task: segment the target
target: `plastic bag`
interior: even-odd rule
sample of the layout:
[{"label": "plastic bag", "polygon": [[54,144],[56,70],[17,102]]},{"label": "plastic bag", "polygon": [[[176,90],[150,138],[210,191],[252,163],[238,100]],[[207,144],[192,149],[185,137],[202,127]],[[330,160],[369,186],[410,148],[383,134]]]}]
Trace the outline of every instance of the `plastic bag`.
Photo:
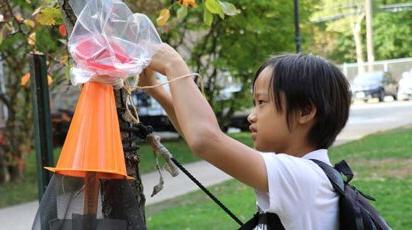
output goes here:
[{"label": "plastic bag", "polygon": [[144,68],[150,64],[150,59],[162,42],[153,24],[146,15],[137,13],[133,14],[125,3],[119,0],[89,0],[87,1],[72,1],[72,6],[77,16],[77,21],[68,42],[69,51],[77,65],[71,69],[71,80],[74,85],[87,82],[94,78],[99,78],[99,75],[108,75],[104,78],[105,83],[115,83],[120,79],[124,79],[130,76],[140,74]]}]

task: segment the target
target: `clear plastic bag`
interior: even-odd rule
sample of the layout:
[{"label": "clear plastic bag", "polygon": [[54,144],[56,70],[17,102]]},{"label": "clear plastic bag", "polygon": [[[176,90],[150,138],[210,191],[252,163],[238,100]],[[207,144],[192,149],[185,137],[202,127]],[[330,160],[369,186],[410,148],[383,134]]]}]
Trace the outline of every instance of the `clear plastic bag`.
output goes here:
[{"label": "clear plastic bag", "polygon": [[124,79],[130,76],[134,76],[141,73],[143,69],[149,65],[151,58],[161,43],[161,40],[153,24],[146,15],[137,13],[133,14],[124,2],[118,0],[86,0],[81,1],[72,1],[72,6],[77,16],[77,21],[68,42],[69,51],[77,65],[71,69],[71,78],[74,85],[87,82],[93,79],[99,82],[99,75],[108,75],[104,78],[105,83],[115,83],[120,79]]}]

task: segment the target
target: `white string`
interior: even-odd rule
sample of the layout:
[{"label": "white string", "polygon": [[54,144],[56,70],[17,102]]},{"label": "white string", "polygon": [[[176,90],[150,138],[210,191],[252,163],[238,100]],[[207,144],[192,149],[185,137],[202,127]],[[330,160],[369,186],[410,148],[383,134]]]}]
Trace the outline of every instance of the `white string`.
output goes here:
[{"label": "white string", "polygon": [[[175,78],[171,80],[169,80],[165,82],[150,86],[138,86],[135,88],[142,89],[149,89],[158,87],[163,85],[168,84],[175,81],[185,78],[193,76],[197,76],[201,78],[201,75],[198,73],[188,73],[190,74],[186,74]],[[202,85],[202,89],[203,87],[203,81],[201,83]]]}]

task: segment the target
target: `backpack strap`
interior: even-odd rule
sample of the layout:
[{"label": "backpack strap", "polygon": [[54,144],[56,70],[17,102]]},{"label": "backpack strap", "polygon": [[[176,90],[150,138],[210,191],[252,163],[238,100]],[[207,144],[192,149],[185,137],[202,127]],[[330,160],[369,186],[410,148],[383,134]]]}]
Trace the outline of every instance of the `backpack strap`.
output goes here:
[{"label": "backpack strap", "polygon": [[258,224],[264,224],[266,225],[268,230],[283,230],[285,229],[282,224],[277,214],[273,213],[260,213],[258,212],[254,214],[254,215],[251,219],[239,228],[239,230],[251,230],[255,228]]},{"label": "backpack strap", "polygon": [[[341,174],[335,169],[331,166],[324,162],[314,159],[309,159],[312,161],[316,163],[324,172],[327,176],[331,183],[333,187],[339,194],[344,196],[344,181]],[[353,178],[353,174],[352,172],[352,176]]]},{"label": "backpack strap", "polygon": [[257,213],[259,212],[255,213],[253,217],[248,221],[242,225],[239,229],[240,230],[250,230],[254,228],[258,225],[259,213]]},{"label": "backpack strap", "polygon": [[351,181],[354,175],[350,167],[345,160],[343,160],[337,163],[336,163],[334,168],[339,172],[343,174],[346,178],[345,182],[348,183]]}]

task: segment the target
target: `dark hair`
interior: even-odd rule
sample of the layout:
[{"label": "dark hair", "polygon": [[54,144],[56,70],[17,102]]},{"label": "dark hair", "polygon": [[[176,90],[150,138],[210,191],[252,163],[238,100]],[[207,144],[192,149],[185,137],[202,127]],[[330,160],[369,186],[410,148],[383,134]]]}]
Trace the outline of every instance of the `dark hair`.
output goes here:
[{"label": "dark hair", "polygon": [[269,92],[273,99],[277,110],[282,111],[281,94],[283,94],[285,99],[287,123],[290,130],[291,127],[291,120],[294,112],[303,111],[313,105],[317,110],[315,118],[316,120],[308,135],[308,141],[316,148],[327,148],[332,145],[336,137],[346,124],[349,114],[350,101],[349,84],[345,77],[337,67],[320,57],[312,55],[296,54],[288,54],[270,58],[260,67],[256,73],[253,85],[261,72],[267,67],[272,69]]}]

